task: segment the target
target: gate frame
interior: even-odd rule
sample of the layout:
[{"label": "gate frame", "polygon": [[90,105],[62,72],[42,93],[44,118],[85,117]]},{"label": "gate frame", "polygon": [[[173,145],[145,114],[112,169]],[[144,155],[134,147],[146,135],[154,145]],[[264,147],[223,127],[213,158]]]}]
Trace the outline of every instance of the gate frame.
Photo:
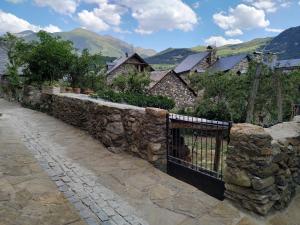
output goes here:
[{"label": "gate frame", "polygon": [[[188,166],[182,164],[181,161],[185,162],[187,164],[185,161],[170,155],[170,145],[169,143],[171,135],[170,132],[172,128],[170,128],[170,122],[172,122],[172,119],[170,119],[170,114],[166,114],[166,145],[167,149],[166,153],[167,163],[167,173],[172,176],[193,186],[213,197],[214,197],[220,200],[224,200],[225,184],[223,180],[223,176],[222,171],[219,177],[213,174],[214,172],[209,170],[205,171],[204,169],[194,165]],[[217,127],[219,122],[223,126],[227,127],[228,131],[227,142],[229,145],[230,137],[230,130],[232,126],[232,122],[211,121],[211,122],[216,122]],[[217,162],[214,158],[213,166],[215,171],[218,167],[220,164],[220,160],[223,160],[223,155],[221,158],[219,151]],[[195,123],[192,116],[192,121],[187,121],[178,119],[178,121],[184,121],[191,124]],[[214,126],[213,123],[210,123],[211,126]],[[196,118],[202,120],[204,119]],[[226,123],[228,125],[223,125]],[[211,120],[207,120],[205,121],[209,121]]]}]

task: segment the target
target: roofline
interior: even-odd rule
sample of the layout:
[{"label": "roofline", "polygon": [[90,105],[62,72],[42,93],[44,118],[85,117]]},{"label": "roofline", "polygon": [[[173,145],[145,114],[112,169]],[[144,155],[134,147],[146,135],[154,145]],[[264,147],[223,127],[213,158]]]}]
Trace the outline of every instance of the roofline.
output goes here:
[{"label": "roofline", "polygon": [[135,56],[144,63],[148,65],[149,66],[151,71],[154,71],[153,67],[148,63],[140,56],[136,53],[133,53],[131,56],[127,57],[125,61],[117,66],[110,71],[106,73],[108,74],[108,75],[114,71],[129,60],[130,59]]},{"label": "roofline", "polygon": [[170,73],[174,73],[175,76],[178,77],[181,82],[193,93],[196,98],[198,96],[194,90],[180,77],[178,73],[177,73],[173,70],[168,70],[165,74],[154,86],[149,89],[150,90],[152,89],[159,83]]}]

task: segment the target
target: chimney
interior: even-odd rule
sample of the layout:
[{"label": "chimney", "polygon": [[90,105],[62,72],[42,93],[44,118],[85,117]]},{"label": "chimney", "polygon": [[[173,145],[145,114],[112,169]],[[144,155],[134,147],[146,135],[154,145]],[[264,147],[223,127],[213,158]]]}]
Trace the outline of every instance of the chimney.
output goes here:
[{"label": "chimney", "polygon": [[126,58],[128,58],[129,54],[128,56],[128,52],[125,53]]},{"label": "chimney", "polygon": [[209,52],[208,61],[207,61],[210,67],[212,65],[218,60],[217,55],[217,50],[215,46],[210,46],[212,45],[208,46],[207,47],[207,52]]}]

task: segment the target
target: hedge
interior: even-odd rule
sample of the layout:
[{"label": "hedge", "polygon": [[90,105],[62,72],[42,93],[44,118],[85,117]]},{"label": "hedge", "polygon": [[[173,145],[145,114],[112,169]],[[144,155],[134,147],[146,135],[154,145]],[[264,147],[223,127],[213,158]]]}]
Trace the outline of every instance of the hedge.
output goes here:
[{"label": "hedge", "polygon": [[91,97],[95,98],[99,98],[113,102],[120,103],[124,103],[141,107],[152,107],[164,109],[169,110],[175,107],[175,103],[174,100],[168,98],[163,96],[155,96],[139,94],[127,93],[118,93],[111,90],[106,90],[108,91],[99,91],[95,94],[91,95]]}]

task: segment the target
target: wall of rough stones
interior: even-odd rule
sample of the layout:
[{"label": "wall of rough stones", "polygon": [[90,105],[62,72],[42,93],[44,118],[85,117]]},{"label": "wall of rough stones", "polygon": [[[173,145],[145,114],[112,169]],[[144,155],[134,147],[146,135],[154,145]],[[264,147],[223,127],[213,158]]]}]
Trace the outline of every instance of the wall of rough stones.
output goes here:
[{"label": "wall of rough stones", "polygon": [[196,96],[189,88],[189,87],[182,82],[179,77],[172,72],[168,74],[160,81],[153,87],[151,88],[149,92],[153,95],[160,95],[168,97],[174,100],[176,104],[176,107],[181,108],[189,107],[194,106],[197,97]]},{"label": "wall of rough stones", "polygon": [[167,111],[153,108],[143,108],[91,99],[84,95],[69,94],[51,95],[47,95],[43,94],[42,98],[41,111],[47,112],[67,123],[85,130],[101,142],[111,151],[117,153],[125,151],[138,156],[150,162],[164,171],[166,163],[166,117]]},{"label": "wall of rough stones", "polygon": [[259,214],[265,215],[272,211],[280,210],[287,207],[295,194],[296,186],[300,184],[300,117],[295,117],[295,121],[279,124],[267,129],[257,126],[249,124],[238,124],[234,126],[231,131],[230,145],[228,149],[226,161],[226,166],[224,177],[226,189],[225,196],[244,208]]}]

